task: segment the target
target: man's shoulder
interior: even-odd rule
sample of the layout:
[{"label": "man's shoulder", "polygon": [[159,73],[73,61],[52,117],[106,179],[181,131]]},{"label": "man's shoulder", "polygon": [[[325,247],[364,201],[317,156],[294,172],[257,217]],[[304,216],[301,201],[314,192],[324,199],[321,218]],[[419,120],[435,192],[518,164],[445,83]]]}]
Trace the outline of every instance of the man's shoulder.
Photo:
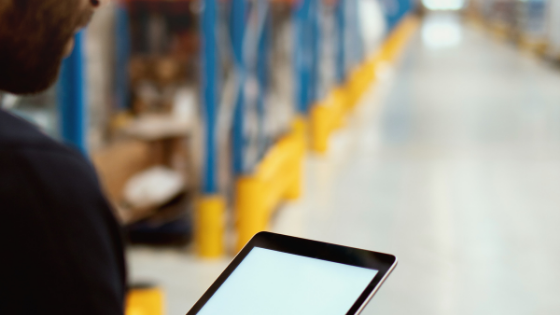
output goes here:
[{"label": "man's shoulder", "polygon": [[0,154],[10,152],[12,153],[24,151],[37,153],[60,154],[65,155],[69,157],[78,155],[75,151],[59,143],[38,129],[37,127],[21,118],[10,113],[0,109]]},{"label": "man's shoulder", "polygon": [[[42,313],[54,314],[56,309],[60,314],[80,313],[81,308],[88,314],[121,314],[125,291],[126,275],[120,228],[100,188],[93,168],[82,154],[59,143],[44,134],[31,124],[0,109],[0,194],[2,219],[0,223],[0,246],[7,254],[2,257],[2,263],[9,272],[2,272],[2,284],[9,288],[8,301],[0,305],[0,314],[35,314],[34,310],[27,312],[26,307],[38,305],[47,311]],[[32,289],[21,277],[33,279]]]}]

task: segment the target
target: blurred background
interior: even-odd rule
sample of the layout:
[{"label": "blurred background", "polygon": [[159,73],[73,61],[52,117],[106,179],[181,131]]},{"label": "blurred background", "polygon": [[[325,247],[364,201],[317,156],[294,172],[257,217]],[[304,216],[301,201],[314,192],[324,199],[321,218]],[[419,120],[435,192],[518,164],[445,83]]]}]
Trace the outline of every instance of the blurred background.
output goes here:
[{"label": "blurred background", "polygon": [[106,192],[127,232],[130,281],[137,289],[130,292],[127,315],[185,314],[253,234],[265,230],[395,254],[400,258],[400,266],[363,313],[368,314],[560,314],[560,70],[560,0],[124,0],[112,2],[99,12],[88,29],[77,35],[76,49],[65,62],[58,85],[44,94],[27,97],[5,96],[4,107],[38,124],[45,132],[84,151],[95,164]]}]

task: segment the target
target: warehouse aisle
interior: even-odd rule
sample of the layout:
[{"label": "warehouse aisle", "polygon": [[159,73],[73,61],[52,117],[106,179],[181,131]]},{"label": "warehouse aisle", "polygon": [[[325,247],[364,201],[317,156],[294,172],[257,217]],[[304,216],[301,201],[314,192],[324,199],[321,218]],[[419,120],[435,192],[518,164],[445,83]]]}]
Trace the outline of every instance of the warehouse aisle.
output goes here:
[{"label": "warehouse aisle", "polygon": [[[427,19],[409,47],[401,65],[396,70],[386,69],[381,72],[382,83],[364,99],[364,104],[332,141],[332,151],[325,157],[311,156],[307,162],[307,190],[302,201],[288,205],[277,214],[273,231],[397,254],[400,259],[399,267],[367,309],[364,314],[402,315],[523,314],[555,314],[560,312],[560,233],[557,228],[560,220],[560,73],[471,27],[464,27],[454,16],[432,16]],[[155,279],[164,285],[168,301],[168,315],[183,315],[225,266],[227,261],[206,263],[182,252],[135,249],[130,252],[132,278]]]}]

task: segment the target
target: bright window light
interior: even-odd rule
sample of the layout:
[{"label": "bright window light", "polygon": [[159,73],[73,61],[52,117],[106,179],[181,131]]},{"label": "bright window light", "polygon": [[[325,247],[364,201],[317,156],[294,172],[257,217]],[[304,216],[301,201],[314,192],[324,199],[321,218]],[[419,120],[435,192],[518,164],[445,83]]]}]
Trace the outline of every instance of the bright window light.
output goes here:
[{"label": "bright window light", "polygon": [[465,7],[465,0],[424,0],[422,1],[425,7],[430,10],[459,10]]},{"label": "bright window light", "polygon": [[455,16],[434,16],[427,19],[422,28],[422,40],[426,47],[430,49],[445,49],[457,46],[462,42],[462,31],[460,22]]}]

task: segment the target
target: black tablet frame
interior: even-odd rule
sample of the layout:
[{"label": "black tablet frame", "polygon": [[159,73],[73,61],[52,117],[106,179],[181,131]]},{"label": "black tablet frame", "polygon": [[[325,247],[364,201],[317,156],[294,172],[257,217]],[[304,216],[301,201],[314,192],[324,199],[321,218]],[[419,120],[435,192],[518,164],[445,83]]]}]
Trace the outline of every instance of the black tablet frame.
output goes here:
[{"label": "black tablet frame", "polygon": [[380,253],[304,239],[278,234],[267,232],[261,232],[255,236],[233,260],[230,264],[204,294],[200,299],[186,315],[196,315],[211,298],[214,294],[240,264],[253,248],[258,247],[291,254],[365,268],[377,270],[378,272],[374,278],[360,296],[346,315],[356,315],[360,313],[374,295],[385,280],[397,265],[397,258],[392,255]]}]

